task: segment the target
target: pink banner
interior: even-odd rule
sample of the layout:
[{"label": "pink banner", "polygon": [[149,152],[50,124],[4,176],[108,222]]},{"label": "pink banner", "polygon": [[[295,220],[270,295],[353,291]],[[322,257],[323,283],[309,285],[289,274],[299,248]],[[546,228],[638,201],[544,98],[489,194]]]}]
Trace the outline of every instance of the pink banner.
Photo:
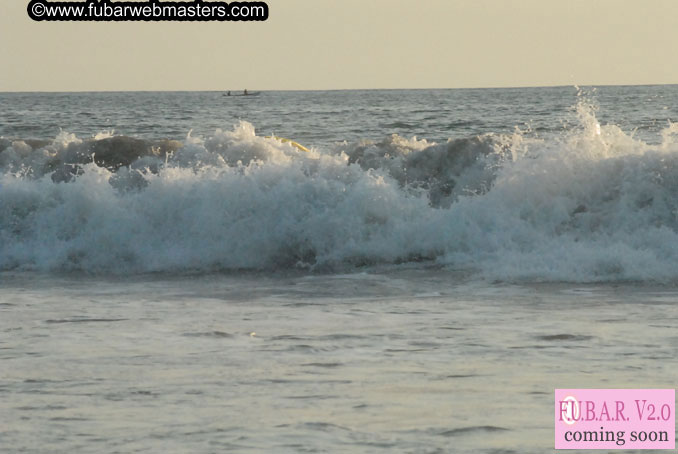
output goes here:
[{"label": "pink banner", "polygon": [[675,390],[671,389],[555,389],[555,449],[625,449],[675,449]]}]

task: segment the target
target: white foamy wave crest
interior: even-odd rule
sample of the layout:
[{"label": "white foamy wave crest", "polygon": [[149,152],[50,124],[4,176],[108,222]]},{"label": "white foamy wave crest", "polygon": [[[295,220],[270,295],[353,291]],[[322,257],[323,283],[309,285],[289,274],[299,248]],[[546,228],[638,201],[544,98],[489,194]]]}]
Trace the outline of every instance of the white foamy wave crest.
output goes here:
[{"label": "white foamy wave crest", "polygon": [[344,269],[376,264],[435,263],[473,271],[489,279],[574,281],[671,280],[678,278],[678,150],[675,125],[667,126],[662,144],[654,146],[633,138],[614,125],[599,125],[591,106],[579,104],[577,125],[558,137],[540,140],[517,133],[511,136],[487,135],[436,143],[393,136],[377,142],[340,143],[330,149],[305,151],[277,139],[257,136],[252,125],[243,122],[229,131],[217,131],[212,137],[149,141],[107,134],[85,140],[64,133],[52,141],[0,140],[0,269],[134,273],[138,272],[212,270]]}]

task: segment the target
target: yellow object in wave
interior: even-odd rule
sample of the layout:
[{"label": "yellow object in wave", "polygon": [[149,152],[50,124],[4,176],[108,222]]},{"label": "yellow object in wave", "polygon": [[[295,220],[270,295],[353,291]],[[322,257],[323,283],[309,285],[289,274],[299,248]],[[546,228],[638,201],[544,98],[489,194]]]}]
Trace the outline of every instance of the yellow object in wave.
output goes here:
[{"label": "yellow object in wave", "polygon": [[275,136],[265,136],[265,138],[270,138],[278,140],[282,142],[283,143],[288,143],[294,147],[300,150],[306,152],[310,152],[307,148],[300,144],[296,142],[286,138]]}]

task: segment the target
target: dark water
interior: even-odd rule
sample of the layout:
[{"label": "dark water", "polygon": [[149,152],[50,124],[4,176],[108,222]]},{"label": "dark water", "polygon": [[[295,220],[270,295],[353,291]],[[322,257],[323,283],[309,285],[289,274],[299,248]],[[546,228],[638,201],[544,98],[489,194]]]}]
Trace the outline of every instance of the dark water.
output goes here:
[{"label": "dark water", "polygon": [[[218,128],[227,129],[240,120],[252,122],[262,134],[275,134],[315,146],[337,141],[367,139],[379,140],[393,133],[436,141],[487,133],[512,133],[515,127],[528,128],[540,133],[559,132],[567,121],[567,113],[577,102],[578,90],[574,87],[542,88],[435,90],[383,90],[361,91],[265,92],[255,97],[226,97],[220,92],[185,92],[0,94],[0,137],[52,139],[61,130],[85,137],[112,130],[118,134],[151,139],[183,139],[191,129],[195,135],[209,136]],[[618,125],[626,132],[637,130],[641,136],[650,138],[667,125],[667,119],[678,119],[678,86],[636,86],[630,87],[602,87],[586,89],[600,104],[599,121]]]}]

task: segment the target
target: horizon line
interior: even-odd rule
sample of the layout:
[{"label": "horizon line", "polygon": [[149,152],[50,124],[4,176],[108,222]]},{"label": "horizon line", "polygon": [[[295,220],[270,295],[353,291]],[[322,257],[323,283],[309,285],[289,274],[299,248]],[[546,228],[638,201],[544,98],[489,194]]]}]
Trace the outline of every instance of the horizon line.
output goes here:
[{"label": "horizon line", "polygon": [[[523,85],[460,87],[398,88],[342,88],[320,89],[262,89],[248,90],[252,91],[271,92],[320,92],[353,91],[405,91],[448,90],[472,90],[495,89],[514,89],[584,87],[640,87],[663,86],[673,86],[678,85],[678,83],[640,83],[638,84],[568,84],[546,85]],[[103,90],[30,90],[32,91],[20,90],[0,91],[3,94],[55,94],[59,93],[63,94],[86,93],[183,93],[189,92],[200,93],[214,92],[217,93],[231,91],[239,92],[244,90],[222,89],[209,89],[197,90],[175,89],[161,89],[157,90],[147,89],[118,90],[116,89],[105,89]]]}]

